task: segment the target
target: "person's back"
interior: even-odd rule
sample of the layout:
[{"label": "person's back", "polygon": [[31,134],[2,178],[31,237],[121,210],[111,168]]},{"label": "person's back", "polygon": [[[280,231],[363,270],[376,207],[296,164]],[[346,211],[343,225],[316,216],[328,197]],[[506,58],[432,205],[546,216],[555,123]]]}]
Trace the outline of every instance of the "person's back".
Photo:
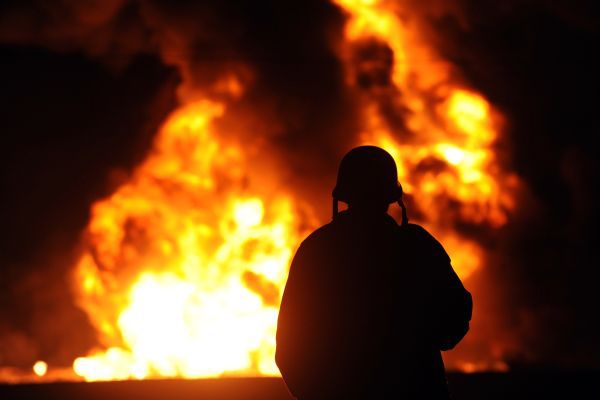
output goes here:
[{"label": "person's back", "polygon": [[386,204],[350,201],[350,209],[338,214],[336,210],[333,221],[314,232],[301,245],[294,258],[282,301],[278,323],[276,361],[291,393],[300,399],[382,398],[391,392],[398,398],[448,398],[443,365],[440,351],[453,347],[467,332],[471,309],[470,296],[450,266],[450,260],[440,244],[423,229],[415,225],[399,225],[386,213],[389,200],[386,196]]}]

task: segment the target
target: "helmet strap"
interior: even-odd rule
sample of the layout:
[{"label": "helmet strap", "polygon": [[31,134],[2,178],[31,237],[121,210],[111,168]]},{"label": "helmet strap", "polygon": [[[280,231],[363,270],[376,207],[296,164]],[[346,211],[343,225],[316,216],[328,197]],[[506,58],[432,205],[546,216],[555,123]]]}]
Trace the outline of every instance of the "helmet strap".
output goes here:
[{"label": "helmet strap", "polygon": [[397,204],[400,206],[402,214],[402,223],[401,221],[402,226],[404,226],[408,225],[409,221],[405,204],[404,204],[401,196],[397,201]]},{"label": "helmet strap", "polygon": [[[407,213],[406,207],[401,197],[397,201],[397,203],[401,209],[402,217],[402,221],[401,223],[404,227],[404,225],[408,225],[409,221]],[[334,197],[332,200],[332,219],[335,219],[338,215],[338,199]]]}]

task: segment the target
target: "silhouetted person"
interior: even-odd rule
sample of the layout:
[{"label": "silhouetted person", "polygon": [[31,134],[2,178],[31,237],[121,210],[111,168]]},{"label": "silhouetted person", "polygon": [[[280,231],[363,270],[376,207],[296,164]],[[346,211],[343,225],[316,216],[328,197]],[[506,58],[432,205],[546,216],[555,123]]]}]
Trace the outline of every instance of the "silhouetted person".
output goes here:
[{"label": "silhouetted person", "polygon": [[[471,296],[453,270],[448,255],[438,241],[420,226],[408,223],[394,160],[387,152],[375,146],[363,146],[351,150],[343,159],[340,165],[337,184],[333,192],[333,220],[317,230],[304,240],[293,259],[280,310],[277,331],[276,362],[291,393],[300,400],[325,399],[449,399],[444,367],[440,351],[452,349],[468,331],[472,308]],[[403,220],[400,226],[387,212],[389,205],[397,201],[402,209]],[[338,200],[348,204],[348,210],[338,213]]]}]

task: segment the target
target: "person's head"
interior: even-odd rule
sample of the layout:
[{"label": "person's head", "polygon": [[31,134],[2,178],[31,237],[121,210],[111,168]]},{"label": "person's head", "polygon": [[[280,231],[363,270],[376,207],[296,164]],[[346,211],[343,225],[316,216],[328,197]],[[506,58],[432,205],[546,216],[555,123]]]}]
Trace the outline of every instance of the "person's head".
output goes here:
[{"label": "person's head", "polygon": [[334,217],[337,213],[337,201],[346,202],[350,208],[378,211],[387,209],[391,203],[398,202],[403,209],[403,221],[407,220],[402,202],[402,187],[398,182],[396,165],[392,156],[383,149],[375,146],[359,146],[349,151],[342,159],[339,167],[336,186],[333,191]]}]

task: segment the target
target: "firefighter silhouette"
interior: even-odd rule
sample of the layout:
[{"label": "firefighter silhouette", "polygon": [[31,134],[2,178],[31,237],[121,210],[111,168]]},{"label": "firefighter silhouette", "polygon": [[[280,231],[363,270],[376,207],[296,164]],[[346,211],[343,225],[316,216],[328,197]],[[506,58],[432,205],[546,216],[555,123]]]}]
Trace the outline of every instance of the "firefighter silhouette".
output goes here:
[{"label": "firefighter silhouette", "polygon": [[[448,399],[449,395],[441,351],[452,349],[468,332],[472,309],[472,298],[452,268],[449,256],[439,242],[422,227],[409,223],[394,160],[385,150],[374,146],[360,146],[349,151],[341,161],[333,197],[333,217],[331,222],[318,229],[302,242],[293,259],[282,299],[277,328],[276,362],[291,394],[301,400],[326,399]],[[389,205],[395,202],[403,209],[401,226],[387,213]],[[348,209],[338,213],[338,200],[347,203]]]}]

